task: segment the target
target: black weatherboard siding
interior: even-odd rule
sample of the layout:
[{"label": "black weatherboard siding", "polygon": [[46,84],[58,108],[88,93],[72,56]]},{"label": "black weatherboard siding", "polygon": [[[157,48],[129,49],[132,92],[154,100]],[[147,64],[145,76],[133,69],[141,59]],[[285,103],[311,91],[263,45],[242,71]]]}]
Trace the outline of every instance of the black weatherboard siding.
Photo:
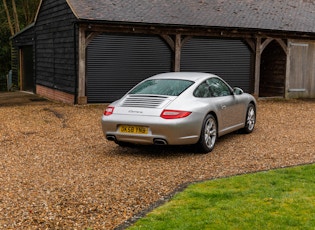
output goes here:
[{"label": "black weatherboard siding", "polygon": [[75,30],[74,21],[77,20],[65,0],[46,0],[42,3],[35,26],[36,46],[36,83],[47,87],[69,93],[75,93],[76,81],[76,59],[75,50],[76,40],[74,34],[74,28]]},{"label": "black weatherboard siding", "polygon": [[30,66],[28,66],[29,70],[31,67],[33,70],[29,77],[34,79],[32,80],[33,84],[35,79],[34,70],[35,67],[34,62],[34,56],[33,54],[35,50],[34,47],[35,42],[34,41],[34,24],[31,24],[23,30],[17,35],[13,38],[12,39],[12,54],[11,52],[12,58],[11,56],[12,64],[12,82],[14,87],[15,87],[19,86],[20,82],[19,81],[19,71],[22,71],[19,69],[20,63],[20,51],[24,49],[25,47],[31,54],[31,56],[32,60],[28,60]]}]

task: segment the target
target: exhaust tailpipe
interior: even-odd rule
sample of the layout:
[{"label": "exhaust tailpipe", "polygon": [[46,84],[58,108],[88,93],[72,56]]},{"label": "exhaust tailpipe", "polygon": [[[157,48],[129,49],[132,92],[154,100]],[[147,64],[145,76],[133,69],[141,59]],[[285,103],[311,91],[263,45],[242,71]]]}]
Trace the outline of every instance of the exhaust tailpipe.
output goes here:
[{"label": "exhaust tailpipe", "polygon": [[154,144],[157,145],[167,145],[168,144],[166,140],[157,138],[158,139],[154,139]]},{"label": "exhaust tailpipe", "polygon": [[108,135],[106,136],[107,140],[111,141],[115,141],[116,143],[116,137],[113,135]]}]

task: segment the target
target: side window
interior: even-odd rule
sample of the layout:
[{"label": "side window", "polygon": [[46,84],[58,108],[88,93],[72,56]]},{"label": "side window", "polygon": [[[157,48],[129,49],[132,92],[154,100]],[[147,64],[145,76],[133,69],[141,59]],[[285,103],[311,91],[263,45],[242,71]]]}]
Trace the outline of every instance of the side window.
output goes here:
[{"label": "side window", "polygon": [[232,93],[229,87],[221,80],[217,78],[209,78],[198,86],[194,92],[193,96],[198,97],[204,98],[211,97],[219,97],[231,95]]},{"label": "side window", "polygon": [[210,86],[206,81],[202,83],[195,89],[197,90],[195,90],[193,95],[196,97],[204,98],[211,97],[212,97],[212,94],[210,90]]},{"label": "side window", "polygon": [[228,96],[232,94],[230,88],[221,80],[217,78],[211,78],[206,81],[210,88],[211,93],[212,91],[212,96],[215,97]]}]

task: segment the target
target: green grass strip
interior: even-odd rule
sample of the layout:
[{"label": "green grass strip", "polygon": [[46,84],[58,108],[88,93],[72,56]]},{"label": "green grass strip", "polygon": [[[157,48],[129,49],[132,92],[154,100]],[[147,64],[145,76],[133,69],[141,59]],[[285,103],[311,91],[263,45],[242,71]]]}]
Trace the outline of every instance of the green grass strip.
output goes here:
[{"label": "green grass strip", "polygon": [[161,206],[154,210],[145,217],[136,222],[130,229],[204,229],[269,229],[315,229],[315,165],[302,166],[243,175],[209,181],[190,185],[187,189],[173,197],[171,201]]}]

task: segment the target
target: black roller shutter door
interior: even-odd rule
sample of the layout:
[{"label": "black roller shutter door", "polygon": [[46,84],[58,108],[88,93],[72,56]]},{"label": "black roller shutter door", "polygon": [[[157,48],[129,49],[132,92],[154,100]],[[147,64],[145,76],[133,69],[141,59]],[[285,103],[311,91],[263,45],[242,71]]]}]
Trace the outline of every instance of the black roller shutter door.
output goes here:
[{"label": "black roller shutter door", "polygon": [[241,87],[244,91],[252,93],[253,89],[251,78],[252,78],[251,70],[252,62],[252,54],[246,45],[241,40],[227,39],[215,39],[199,37],[190,39],[187,43],[185,43],[182,49],[181,64],[181,71],[196,71],[213,73],[221,77],[225,80],[232,86],[236,86]]},{"label": "black roller shutter door", "polygon": [[102,34],[94,38],[89,44],[87,48],[87,97],[89,103],[96,103],[111,102],[118,99],[126,93],[129,89],[142,80],[148,77],[158,73],[171,71],[171,51],[166,43],[159,36],[146,36]]}]

